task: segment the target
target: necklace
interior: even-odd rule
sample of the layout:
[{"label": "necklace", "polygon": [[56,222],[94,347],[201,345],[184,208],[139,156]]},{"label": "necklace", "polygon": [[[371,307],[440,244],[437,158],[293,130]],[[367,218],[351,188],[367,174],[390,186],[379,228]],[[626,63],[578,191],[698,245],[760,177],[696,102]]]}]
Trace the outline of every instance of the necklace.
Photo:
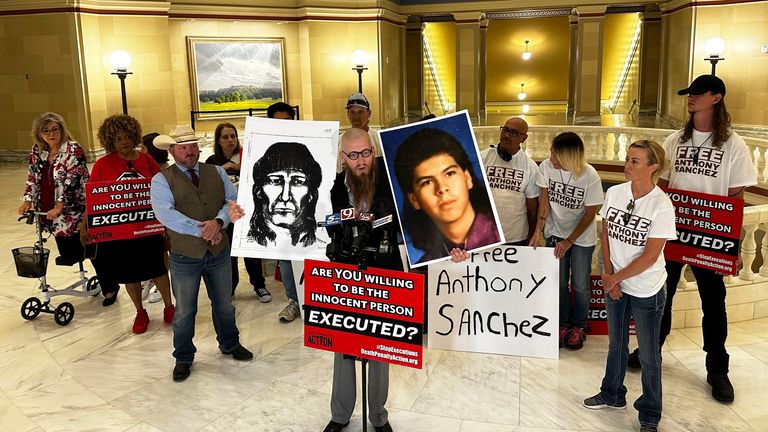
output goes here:
[{"label": "necklace", "polygon": [[710,133],[706,139],[697,147],[696,146],[693,134],[691,137],[691,141],[693,145],[695,148],[692,159],[693,159],[694,165],[698,165],[699,159],[699,153],[702,147],[711,139],[712,135],[711,131]]},{"label": "necklace", "polygon": [[569,185],[571,180],[572,180],[573,174],[573,173],[569,171],[569,178],[567,182],[564,179],[563,175],[563,171],[562,169],[558,169],[561,179],[561,183],[568,185]]}]

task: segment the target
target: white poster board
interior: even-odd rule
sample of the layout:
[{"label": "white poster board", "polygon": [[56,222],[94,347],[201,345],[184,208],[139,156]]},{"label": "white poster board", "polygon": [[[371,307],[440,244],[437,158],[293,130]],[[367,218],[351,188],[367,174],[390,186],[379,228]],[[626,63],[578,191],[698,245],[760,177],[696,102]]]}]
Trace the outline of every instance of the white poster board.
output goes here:
[{"label": "white poster board", "polygon": [[558,261],[554,256],[552,248],[540,248],[503,246],[473,253],[469,259],[461,263],[446,262],[430,265],[428,277],[428,334],[428,348],[436,349],[503,354],[558,359],[559,303]]},{"label": "white poster board", "polygon": [[290,121],[248,117],[243,138],[243,150],[237,203],[245,210],[245,216],[235,223],[232,245],[232,256],[294,260],[312,259],[326,260],[325,252],[329,239],[325,228],[316,226],[318,221],[324,221],[326,215],[331,214],[330,192],[335,178],[339,122],[315,121]]}]

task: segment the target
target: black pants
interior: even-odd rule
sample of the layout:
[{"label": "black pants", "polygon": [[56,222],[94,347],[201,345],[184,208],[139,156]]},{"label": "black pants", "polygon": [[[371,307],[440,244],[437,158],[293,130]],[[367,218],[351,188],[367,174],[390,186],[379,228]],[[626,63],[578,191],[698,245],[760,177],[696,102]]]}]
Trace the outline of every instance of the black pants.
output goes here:
[{"label": "black pants", "polygon": [[[260,258],[243,258],[247,272],[249,276],[249,281],[254,288],[261,288],[265,287],[265,280],[262,269],[262,263]],[[239,283],[238,257],[231,257],[232,291],[233,296],[236,288]],[[234,224],[230,224],[226,229],[226,233],[232,240]]]},{"label": "black pants", "polygon": [[[727,374],[729,366],[729,356],[725,347],[725,342],[727,338],[727,317],[725,301],[726,291],[722,275],[718,275],[713,271],[694,266],[690,266],[696,280],[701,301],[703,314],[702,321],[702,329],[704,345],[703,349],[706,353],[706,368],[708,373],[717,374]],[[666,262],[667,279],[667,298],[661,324],[660,335],[660,347],[664,343],[671,330],[671,312],[673,300],[684,264],[670,261]]]}]

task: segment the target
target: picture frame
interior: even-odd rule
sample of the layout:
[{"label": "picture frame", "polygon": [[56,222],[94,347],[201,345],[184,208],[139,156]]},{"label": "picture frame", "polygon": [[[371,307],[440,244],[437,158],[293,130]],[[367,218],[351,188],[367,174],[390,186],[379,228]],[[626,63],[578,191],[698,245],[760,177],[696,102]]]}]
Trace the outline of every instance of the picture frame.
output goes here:
[{"label": "picture frame", "polygon": [[284,38],[272,38],[198,37],[188,36],[187,41],[192,109],[195,113],[195,118],[242,117],[243,113],[229,113],[220,111],[245,110],[252,108],[266,108],[273,103],[287,100]]}]

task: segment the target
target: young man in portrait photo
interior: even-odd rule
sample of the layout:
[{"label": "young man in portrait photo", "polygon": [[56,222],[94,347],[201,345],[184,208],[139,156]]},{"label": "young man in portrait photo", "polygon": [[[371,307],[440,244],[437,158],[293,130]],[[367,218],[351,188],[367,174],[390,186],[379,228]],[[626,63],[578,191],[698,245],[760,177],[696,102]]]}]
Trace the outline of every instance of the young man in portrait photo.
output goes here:
[{"label": "young man in portrait photo", "polygon": [[293,142],[279,142],[270,146],[259,160],[254,164],[253,173],[254,182],[253,186],[254,212],[251,219],[248,237],[263,246],[278,245],[289,245],[293,247],[309,247],[317,241],[315,211],[318,198],[318,192],[322,179],[322,169],[304,144]]},{"label": "young man in portrait photo", "polygon": [[394,161],[395,174],[401,189],[405,195],[402,218],[404,227],[414,247],[425,252],[416,262],[422,263],[449,256],[452,249],[470,250],[500,242],[500,238],[489,197],[485,185],[474,173],[472,165],[466,151],[455,137],[449,133],[438,129],[427,128],[418,131],[409,136],[398,149]]}]

